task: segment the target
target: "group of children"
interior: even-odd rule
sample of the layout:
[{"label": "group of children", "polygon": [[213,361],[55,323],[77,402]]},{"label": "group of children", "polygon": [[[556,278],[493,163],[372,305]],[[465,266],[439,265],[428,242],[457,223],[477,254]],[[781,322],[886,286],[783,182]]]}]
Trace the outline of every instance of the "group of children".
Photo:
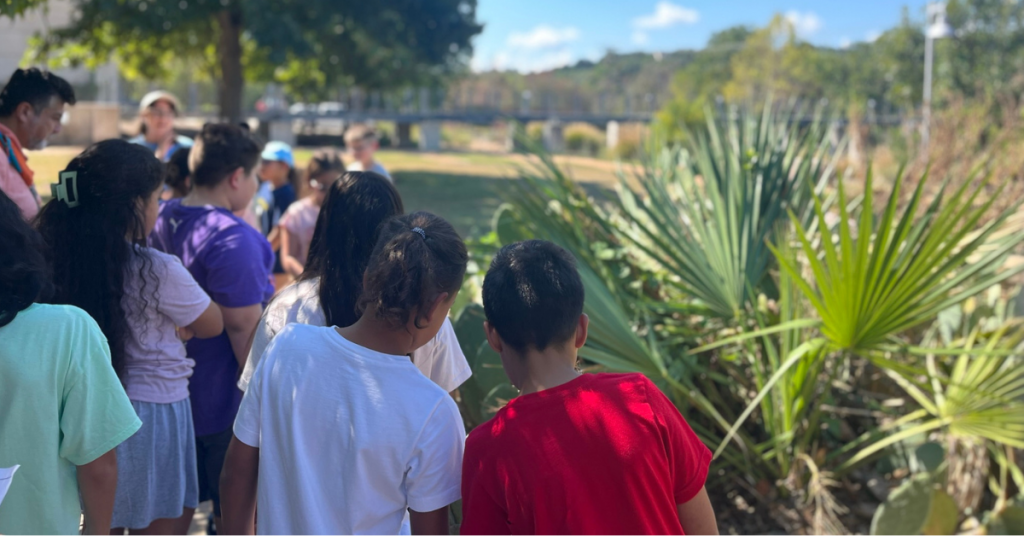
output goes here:
[{"label": "group of children", "polygon": [[486,335],[519,395],[468,436],[452,394],[472,373],[447,316],[462,285],[469,257],[463,240],[446,220],[423,211],[407,215],[392,180],[373,168],[371,138],[352,140],[362,171],[341,172],[338,159],[318,154],[307,174],[308,194],[281,212],[281,265],[298,280],[275,294],[271,240],[244,219],[261,185],[256,173],[276,161],[295,168],[290,148],[260,144],[240,125],[207,124],[181,161],[179,149],[166,166],[144,145],[109,139],[87,148],[62,171],[52,199],[29,226],[13,203],[0,192],[0,468],[21,465],[0,511],[0,533],[77,533],[82,511],[87,533],[185,534],[198,503],[213,500],[216,531],[225,534],[448,534],[450,505],[462,498],[463,534],[556,533],[717,533],[704,483],[711,455],[669,400],[642,374],[581,374],[575,366],[588,329],[583,286],[571,254],[549,242],[531,241],[508,245],[495,256],[483,284]]}]

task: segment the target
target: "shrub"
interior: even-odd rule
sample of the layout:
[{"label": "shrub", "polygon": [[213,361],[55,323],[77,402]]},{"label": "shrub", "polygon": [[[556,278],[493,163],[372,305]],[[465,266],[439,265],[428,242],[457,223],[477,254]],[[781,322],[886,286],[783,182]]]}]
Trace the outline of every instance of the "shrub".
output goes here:
[{"label": "shrub", "polygon": [[591,125],[585,124],[571,124],[564,131],[566,151],[570,153],[591,156],[597,156],[601,154],[605,141],[605,137],[602,131]]}]

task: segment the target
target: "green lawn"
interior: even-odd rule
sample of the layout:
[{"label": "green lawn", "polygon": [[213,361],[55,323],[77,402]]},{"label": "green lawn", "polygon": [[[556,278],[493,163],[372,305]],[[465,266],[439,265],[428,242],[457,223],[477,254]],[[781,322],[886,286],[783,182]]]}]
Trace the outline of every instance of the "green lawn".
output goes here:
[{"label": "green lawn", "polygon": [[[526,156],[488,153],[423,153],[415,151],[389,151],[378,152],[378,158],[394,177],[408,212],[423,210],[431,212],[448,219],[464,237],[477,237],[489,231],[491,219],[495,211],[510,190],[517,168],[531,163]],[[82,149],[75,147],[51,147],[42,151],[29,153],[29,164],[36,173],[37,188],[41,195],[49,195],[49,184],[55,181],[60,171]],[[574,177],[589,188],[597,189],[614,183],[616,163],[581,157],[557,157]],[[297,164],[304,167],[312,155],[313,149],[300,148],[295,151]]]},{"label": "green lawn", "polygon": [[508,180],[499,178],[465,175],[447,175],[436,173],[412,171],[398,171],[394,175],[398,189],[402,196],[407,212],[426,211],[436,214],[448,220],[464,238],[477,237],[489,231],[492,217],[504,197],[502,193],[507,192],[511,184]]}]

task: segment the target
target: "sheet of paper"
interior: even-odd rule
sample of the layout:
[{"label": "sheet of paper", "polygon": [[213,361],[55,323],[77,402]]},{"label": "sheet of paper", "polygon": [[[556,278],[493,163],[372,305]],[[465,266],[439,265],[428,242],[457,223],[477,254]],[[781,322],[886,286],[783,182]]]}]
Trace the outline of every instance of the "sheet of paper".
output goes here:
[{"label": "sheet of paper", "polygon": [[7,468],[0,468],[0,503],[2,503],[10,487],[14,475],[20,466],[21,465],[17,465]]}]

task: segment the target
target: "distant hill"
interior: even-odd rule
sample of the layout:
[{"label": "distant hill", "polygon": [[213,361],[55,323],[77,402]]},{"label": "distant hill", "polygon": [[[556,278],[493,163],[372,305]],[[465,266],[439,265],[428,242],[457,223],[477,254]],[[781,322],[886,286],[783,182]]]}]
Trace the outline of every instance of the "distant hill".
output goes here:
[{"label": "distant hill", "polygon": [[576,64],[540,73],[524,74],[513,71],[491,71],[472,74],[451,89],[448,98],[462,98],[462,102],[478,106],[490,106],[499,101],[506,107],[514,104],[520,106],[524,91],[529,91],[530,107],[534,109],[552,108],[565,110],[579,107],[600,108],[610,111],[625,111],[627,98],[631,100],[631,110],[657,110],[669,98],[672,76],[693,61],[698,52],[693,50],[680,50],[668,53],[633,53],[623,54],[609,52],[599,61],[580,60]]}]

